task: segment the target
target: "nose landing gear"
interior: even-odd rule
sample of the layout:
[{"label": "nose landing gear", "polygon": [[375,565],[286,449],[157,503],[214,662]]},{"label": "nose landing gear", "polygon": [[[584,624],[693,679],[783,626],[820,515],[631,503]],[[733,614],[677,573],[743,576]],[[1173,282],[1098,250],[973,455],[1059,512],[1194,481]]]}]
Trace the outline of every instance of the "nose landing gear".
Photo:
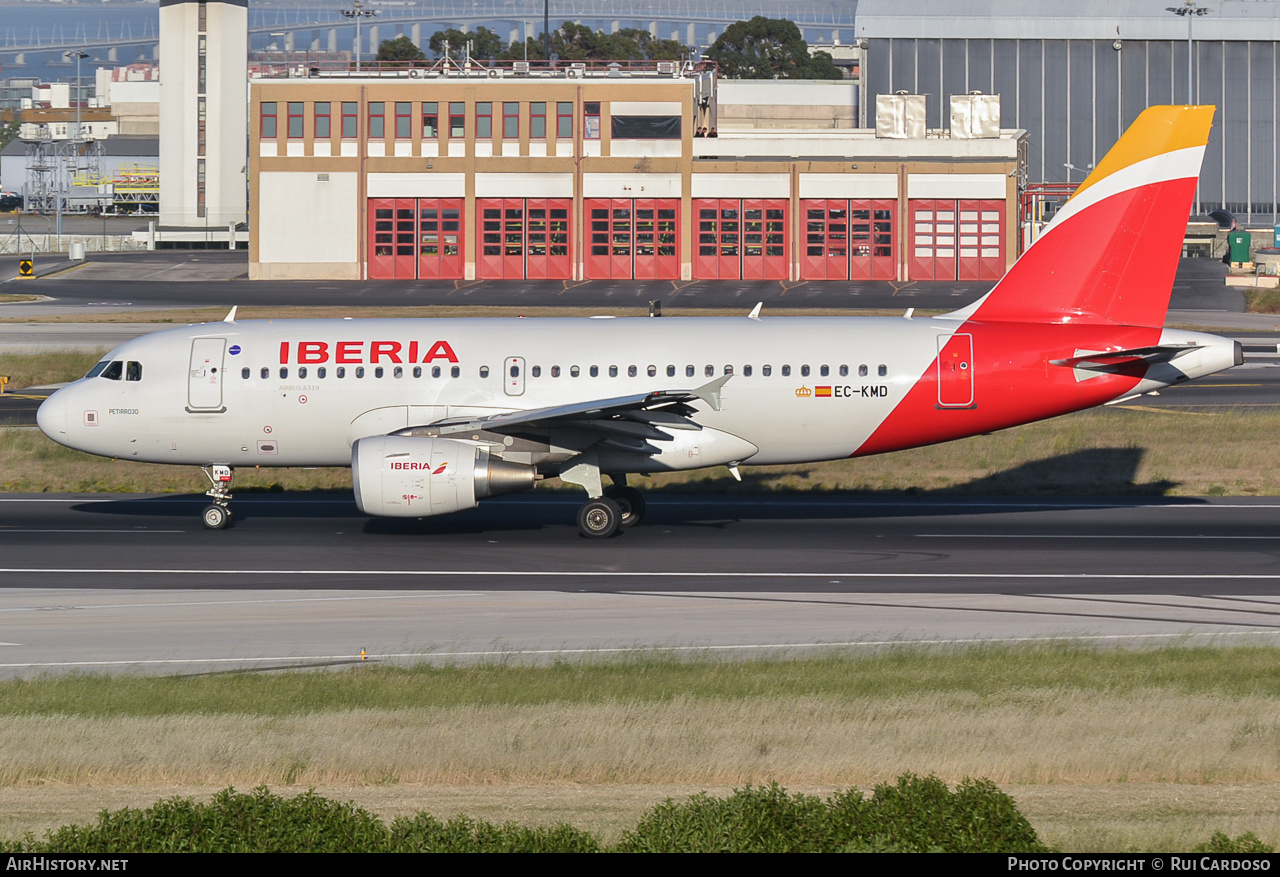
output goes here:
[{"label": "nose landing gear", "polygon": [[233,478],[233,470],[230,466],[214,465],[200,468],[213,486],[206,493],[212,500],[212,504],[204,508],[200,517],[205,528],[215,530],[225,528],[230,523],[231,515],[229,505],[232,495],[229,491]]}]

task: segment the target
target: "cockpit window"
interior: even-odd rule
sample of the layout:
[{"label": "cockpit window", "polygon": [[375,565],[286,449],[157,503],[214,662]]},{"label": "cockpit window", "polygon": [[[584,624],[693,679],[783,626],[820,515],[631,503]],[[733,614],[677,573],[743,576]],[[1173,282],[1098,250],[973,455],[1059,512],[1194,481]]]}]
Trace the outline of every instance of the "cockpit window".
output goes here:
[{"label": "cockpit window", "polygon": [[126,366],[125,379],[128,381],[140,381],[142,378],[142,364],[134,361],[129,361]]},{"label": "cockpit window", "polygon": [[120,361],[112,361],[101,373],[101,377],[108,379],[118,381],[122,379],[124,362]]},{"label": "cockpit window", "polygon": [[94,365],[92,369],[84,376],[87,378],[93,378],[99,376],[106,367],[110,364],[110,360],[102,360]]}]

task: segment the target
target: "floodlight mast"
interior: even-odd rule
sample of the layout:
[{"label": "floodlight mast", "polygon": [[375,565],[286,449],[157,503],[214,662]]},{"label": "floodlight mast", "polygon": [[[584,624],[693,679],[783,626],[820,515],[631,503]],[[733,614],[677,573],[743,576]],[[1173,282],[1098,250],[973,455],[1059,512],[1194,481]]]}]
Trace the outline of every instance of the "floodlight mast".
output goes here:
[{"label": "floodlight mast", "polygon": [[378,15],[379,11],[364,8],[359,0],[355,0],[351,8],[339,10],[342,15],[355,21],[356,29],[356,72],[361,71],[361,22],[363,18],[371,18]]},{"label": "floodlight mast", "polygon": [[1187,105],[1195,104],[1193,89],[1193,56],[1194,58],[1192,31],[1192,22],[1194,17],[1207,15],[1211,10],[1207,7],[1196,6],[1194,0],[1184,0],[1185,5],[1177,7],[1166,7],[1166,11],[1170,12],[1181,17],[1186,17],[1188,26],[1188,82]]}]

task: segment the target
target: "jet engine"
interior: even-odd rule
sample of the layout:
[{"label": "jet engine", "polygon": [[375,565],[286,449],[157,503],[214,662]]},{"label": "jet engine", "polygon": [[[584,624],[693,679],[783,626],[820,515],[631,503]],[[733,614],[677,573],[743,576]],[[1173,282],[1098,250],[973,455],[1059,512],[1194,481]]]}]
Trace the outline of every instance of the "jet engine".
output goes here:
[{"label": "jet engine", "polygon": [[422,517],[449,513],[475,507],[480,499],[532,488],[535,478],[534,466],[510,462],[490,453],[487,447],[449,439],[384,435],[359,439],[352,445],[352,468],[355,498],[360,511],[371,515],[401,517]]}]

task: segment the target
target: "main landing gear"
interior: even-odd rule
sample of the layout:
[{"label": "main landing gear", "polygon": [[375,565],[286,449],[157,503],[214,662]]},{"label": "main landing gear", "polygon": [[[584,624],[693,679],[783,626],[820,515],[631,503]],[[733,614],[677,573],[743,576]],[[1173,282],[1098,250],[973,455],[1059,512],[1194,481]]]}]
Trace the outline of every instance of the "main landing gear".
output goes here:
[{"label": "main landing gear", "polygon": [[233,470],[230,466],[214,465],[201,468],[213,487],[205,493],[212,499],[212,504],[204,508],[201,514],[202,522],[205,528],[215,530],[225,528],[230,523],[231,515],[228,502],[233,498],[229,491],[233,478]]},{"label": "main landing gear", "polygon": [[595,449],[589,448],[570,461],[558,474],[563,482],[581,485],[587,492],[589,498],[580,508],[578,514],[578,527],[583,536],[596,539],[612,537],[621,528],[628,528],[640,523],[645,513],[645,502],[640,492],[628,486],[625,473],[608,474],[613,483],[607,490],[603,488]]},{"label": "main landing gear", "polygon": [[[580,509],[578,515],[578,525],[582,535],[592,538],[607,538],[616,534],[620,528],[631,528],[641,521],[645,512],[645,502],[641,493],[636,489],[626,486],[624,482],[608,488],[602,497],[588,499]],[[617,476],[614,481],[625,477]]]}]

